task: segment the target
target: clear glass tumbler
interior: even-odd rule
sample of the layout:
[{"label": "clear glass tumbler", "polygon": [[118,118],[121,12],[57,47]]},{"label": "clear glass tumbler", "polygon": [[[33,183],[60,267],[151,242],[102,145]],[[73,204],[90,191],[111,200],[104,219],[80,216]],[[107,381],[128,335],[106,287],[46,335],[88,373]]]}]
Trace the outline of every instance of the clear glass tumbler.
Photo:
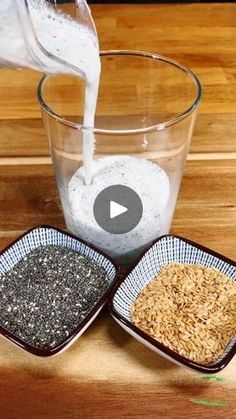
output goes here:
[{"label": "clear glass tumbler", "polygon": [[[169,232],[186,159],[191,139],[196,113],[201,97],[201,85],[198,79],[190,70],[171,59],[145,52],[123,51],[101,51],[101,61],[102,69],[99,94],[94,128],[83,125],[85,82],[77,77],[60,75],[44,76],[39,85],[38,94],[50,147],[59,192],[65,219],[68,230],[98,247],[120,262],[130,261],[157,237]],[[100,193],[112,185],[119,185],[131,188],[140,198],[142,210],[138,223],[131,225],[129,229],[114,232],[105,228],[98,222],[94,212],[95,202]],[[93,159],[84,166],[83,159],[92,137],[95,143]],[[85,183],[86,169],[89,165],[93,176]],[[123,218],[119,215],[110,216],[112,225]],[[117,196],[117,203],[113,193],[112,201],[126,208],[124,202]],[[132,222],[132,212],[127,204],[129,216]]]}]

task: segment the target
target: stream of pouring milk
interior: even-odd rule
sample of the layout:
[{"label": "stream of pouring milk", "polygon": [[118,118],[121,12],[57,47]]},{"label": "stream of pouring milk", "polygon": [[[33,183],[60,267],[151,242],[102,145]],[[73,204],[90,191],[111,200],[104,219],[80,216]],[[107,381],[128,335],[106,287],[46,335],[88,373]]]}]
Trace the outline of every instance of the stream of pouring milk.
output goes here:
[{"label": "stream of pouring milk", "polygon": [[[28,0],[28,6],[30,14],[30,20],[23,0],[0,0],[0,66],[21,67],[26,67],[49,73],[57,73],[72,74],[84,78],[86,84],[85,95],[84,126],[93,127],[96,108],[100,71],[99,43],[95,28],[87,5],[85,0],[76,0],[75,2],[79,7],[81,20],[77,21],[60,12],[44,0]],[[94,137],[91,129],[84,133],[83,140],[83,156],[85,184],[91,184],[92,162],[94,150]],[[38,37],[36,41],[34,34]]]},{"label": "stream of pouring milk", "polygon": [[[65,64],[62,69],[58,67],[58,71],[63,71],[63,73],[71,73],[84,78],[86,83],[84,117],[83,123],[85,127],[94,127],[94,123],[99,85],[100,71],[99,43],[95,28],[87,5],[84,0],[77,0],[76,3],[80,8],[81,20],[78,22],[60,13],[53,8],[44,3],[40,5],[38,1],[33,0],[29,0],[29,8],[37,36],[41,44],[53,55],[61,59]],[[92,180],[92,166],[95,143],[94,135],[91,129],[83,131],[83,153],[84,181],[88,186]],[[89,26],[85,26],[81,21],[86,21]],[[48,27],[46,31],[45,23]],[[55,66],[53,71],[55,73]]]}]

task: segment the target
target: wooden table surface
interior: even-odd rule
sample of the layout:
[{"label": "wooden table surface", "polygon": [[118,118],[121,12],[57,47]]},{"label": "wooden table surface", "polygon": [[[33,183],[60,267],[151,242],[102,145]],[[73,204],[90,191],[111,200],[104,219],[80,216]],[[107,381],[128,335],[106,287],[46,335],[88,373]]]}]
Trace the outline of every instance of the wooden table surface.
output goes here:
[{"label": "wooden table surface", "polygon": [[[201,375],[176,366],[153,353],[133,339],[116,325],[105,310],[82,337],[66,353],[51,359],[41,359],[28,355],[5,341],[1,340],[0,353],[0,410],[2,419],[32,419],[153,418],[186,418],[197,419],[205,417],[209,419],[236,418],[236,357],[226,369],[216,376]],[[180,61],[194,70],[203,83],[204,93],[190,152],[187,163],[171,231],[199,242],[235,259],[236,216],[236,4],[175,5],[97,5],[92,8],[101,42],[101,49],[132,49],[147,50],[169,56]],[[14,72],[9,70],[0,70],[0,247],[2,248],[24,231],[33,226],[43,223],[64,227],[63,217],[61,212],[47,144],[40,117],[40,111],[35,96],[35,91],[40,75],[29,71]]]}]

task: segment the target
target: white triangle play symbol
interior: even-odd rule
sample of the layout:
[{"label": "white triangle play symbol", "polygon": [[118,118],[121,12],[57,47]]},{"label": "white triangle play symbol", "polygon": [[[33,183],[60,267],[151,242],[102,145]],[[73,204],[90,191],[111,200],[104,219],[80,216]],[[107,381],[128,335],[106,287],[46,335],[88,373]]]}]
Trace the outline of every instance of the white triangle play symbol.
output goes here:
[{"label": "white triangle play symbol", "polygon": [[117,203],[118,202],[110,201],[110,218],[112,219],[128,211],[128,208]]}]

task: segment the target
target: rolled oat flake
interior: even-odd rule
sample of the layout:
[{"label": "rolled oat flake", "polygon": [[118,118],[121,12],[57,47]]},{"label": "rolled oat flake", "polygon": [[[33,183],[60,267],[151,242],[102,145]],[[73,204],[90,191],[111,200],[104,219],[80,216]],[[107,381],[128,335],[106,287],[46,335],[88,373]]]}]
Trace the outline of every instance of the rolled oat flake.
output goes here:
[{"label": "rolled oat flake", "polygon": [[0,325],[26,343],[40,349],[49,349],[54,347],[70,335],[91,311],[104,293],[109,285],[105,270],[93,261],[75,251],[60,246],[48,245],[37,248],[29,253],[1,278],[0,287]]}]

